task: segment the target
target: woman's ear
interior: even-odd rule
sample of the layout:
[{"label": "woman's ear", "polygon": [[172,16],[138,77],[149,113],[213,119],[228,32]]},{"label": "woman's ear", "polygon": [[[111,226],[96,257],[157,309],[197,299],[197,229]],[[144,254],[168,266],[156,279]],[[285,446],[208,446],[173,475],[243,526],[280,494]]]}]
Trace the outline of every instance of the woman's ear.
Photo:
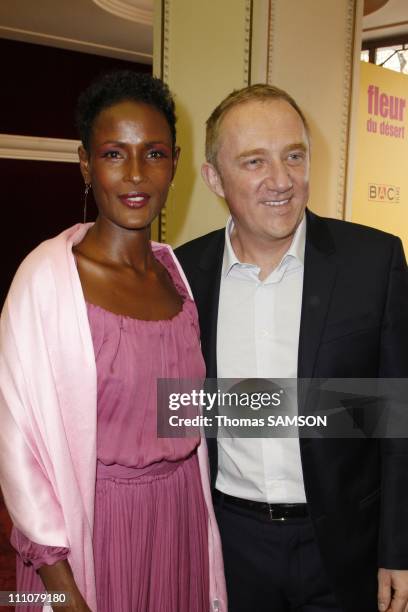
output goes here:
[{"label": "woman's ear", "polygon": [[217,195],[221,197],[225,197],[221,179],[220,175],[218,171],[213,164],[206,162],[202,165],[201,174],[204,181],[211,191]]},{"label": "woman's ear", "polygon": [[172,179],[174,178],[176,171],[180,155],[180,148],[181,147],[177,146],[174,148],[173,159],[173,170]]},{"label": "woman's ear", "polygon": [[89,164],[89,157],[88,153],[84,147],[81,144],[78,149],[78,153],[81,173],[86,184],[90,184],[91,180]]}]

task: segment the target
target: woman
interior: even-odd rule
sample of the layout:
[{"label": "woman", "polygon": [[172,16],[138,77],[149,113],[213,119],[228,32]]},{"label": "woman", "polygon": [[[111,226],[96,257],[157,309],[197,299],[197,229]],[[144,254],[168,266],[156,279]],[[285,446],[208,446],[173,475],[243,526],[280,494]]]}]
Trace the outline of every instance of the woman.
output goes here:
[{"label": "woman", "polygon": [[226,609],[219,538],[211,505],[205,443],[195,438],[158,439],[156,433],[156,378],[201,378],[205,372],[199,347],[197,314],[182,273],[169,247],[150,242],[150,225],[163,206],[176,169],[179,151],[175,144],[174,103],[166,86],[158,79],[130,72],[117,72],[102,78],[81,95],[78,108],[78,121],[82,143],[79,151],[80,165],[87,191],[91,185],[99,213],[95,224],[77,225],[39,246],[25,260],[16,274],[1,318],[0,397],[0,476],[5,499],[14,524],[12,543],[18,552],[17,587],[19,591],[67,591],[71,597],[67,611],[130,612],[201,612]]}]

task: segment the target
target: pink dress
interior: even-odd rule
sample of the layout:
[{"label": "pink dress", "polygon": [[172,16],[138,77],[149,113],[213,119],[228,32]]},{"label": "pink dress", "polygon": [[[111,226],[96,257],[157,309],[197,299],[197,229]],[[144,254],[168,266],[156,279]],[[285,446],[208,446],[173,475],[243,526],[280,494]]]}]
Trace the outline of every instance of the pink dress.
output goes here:
[{"label": "pink dress", "polygon": [[[156,378],[204,378],[205,368],[200,349],[197,313],[170,255],[164,248],[154,254],[167,269],[183,300],[182,310],[170,320],[145,321],[114,314],[95,305],[87,304],[97,367],[98,383],[97,471],[94,532],[93,536],[98,612],[209,612],[209,602],[207,511],[202,491],[196,451],[199,438],[158,438],[156,432]],[[12,542],[19,553],[17,557],[17,590],[34,592],[42,589],[42,582],[34,569],[67,557],[67,549],[40,546],[31,542],[14,528]],[[28,610],[37,610],[41,608],[32,606]]]}]

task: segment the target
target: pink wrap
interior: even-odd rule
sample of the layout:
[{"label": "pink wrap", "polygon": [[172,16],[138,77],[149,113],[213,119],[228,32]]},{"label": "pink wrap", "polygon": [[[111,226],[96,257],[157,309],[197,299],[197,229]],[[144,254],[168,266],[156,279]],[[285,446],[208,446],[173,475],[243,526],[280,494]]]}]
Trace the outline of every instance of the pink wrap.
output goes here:
[{"label": "pink wrap", "polygon": [[[3,309],[0,326],[0,481],[5,501],[13,522],[23,534],[38,544],[70,548],[69,561],[77,583],[90,608],[96,612],[96,601],[92,543],[96,458],[96,366],[86,306],[72,251],[72,246],[81,241],[91,224],[78,224],[36,248],[23,262],[17,272]],[[210,610],[226,612],[227,608],[220,539],[212,507],[206,444],[203,438],[198,450],[201,478],[209,516]],[[188,285],[179,263],[175,260],[184,282]],[[153,251],[158,246],[152,242]]]}]

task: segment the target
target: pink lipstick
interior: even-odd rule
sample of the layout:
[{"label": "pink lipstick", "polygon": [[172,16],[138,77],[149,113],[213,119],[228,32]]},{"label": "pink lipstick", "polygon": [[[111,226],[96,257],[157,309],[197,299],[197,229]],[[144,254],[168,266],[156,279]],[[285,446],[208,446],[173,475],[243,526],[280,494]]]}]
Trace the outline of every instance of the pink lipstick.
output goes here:
[{"label": "pink lipstick", "polygon": [[147,205],[150,199],[150,195],[146,193],[142,192],[131,192],[126,194],[120,195],[119,198],[123,204],[133,209],[137,208],[141,208],[146,205]]}]

